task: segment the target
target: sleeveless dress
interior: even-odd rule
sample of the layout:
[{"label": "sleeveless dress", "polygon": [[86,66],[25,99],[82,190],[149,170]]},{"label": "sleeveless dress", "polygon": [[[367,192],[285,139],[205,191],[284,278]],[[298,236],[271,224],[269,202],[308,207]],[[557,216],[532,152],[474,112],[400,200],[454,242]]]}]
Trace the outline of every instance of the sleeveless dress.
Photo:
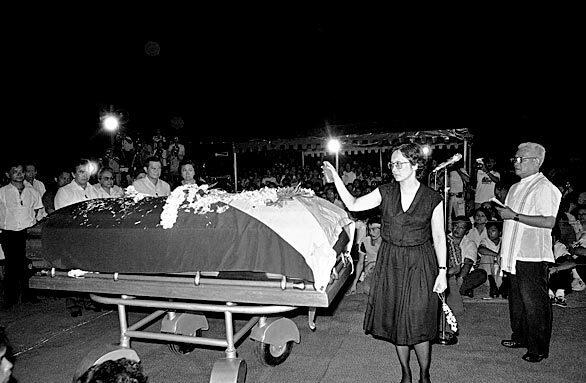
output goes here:
[{"label": "sleeveless dress", "polygon": [[438,272],[438,266],[432,238],[431,221],[433,210],[443,200],[439,193],[421,183],[410,206],[406,212],[402,209],[399,183],[380,185],[379,190],[382,197],[381,209],[382,215],[382,224],[381,235],[383,239],[376,262],[364,322],[364,329],[366,333],[388,341],[395,345],[412,345],[435,339],[437,334],[440,298],[432,291]]}]

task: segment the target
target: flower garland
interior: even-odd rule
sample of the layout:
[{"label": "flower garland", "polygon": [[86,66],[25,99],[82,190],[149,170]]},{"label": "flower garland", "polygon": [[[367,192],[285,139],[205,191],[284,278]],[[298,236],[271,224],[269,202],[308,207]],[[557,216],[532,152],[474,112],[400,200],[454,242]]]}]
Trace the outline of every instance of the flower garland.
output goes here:
[{"label": "flower garland", "polygon": [[239,193],[229,193],[225,191],[210,188],[206,184],[199,186],[195,184],[189,184],[176,187],[166,201],[161,216],[160,224],[165,229],[172,228],[177,219],[179,210],[182,209],[187,212],[192,211],[196,214],[205,214],[211,212],[222,213],[228,209],[231,202],[236,201],[243,202],[252,208],[259,206],[271,206],[273,205],[282,206],[285,201],[291,199],[296,196],[301,197],[312,197],[316,194],[310,189],[294,188],[277,188],[277,189],[265,187],[261,189],[252,191],[247,191]]},{"label": "flower garland", "polygon": [[457,331],[458,326],[457,321],[451,309],[447,304],[443,293],[438,293],[439,296],[442,302],[442,308],[444,315],[445,313],[446,320],[453,332],[456,333]]}]

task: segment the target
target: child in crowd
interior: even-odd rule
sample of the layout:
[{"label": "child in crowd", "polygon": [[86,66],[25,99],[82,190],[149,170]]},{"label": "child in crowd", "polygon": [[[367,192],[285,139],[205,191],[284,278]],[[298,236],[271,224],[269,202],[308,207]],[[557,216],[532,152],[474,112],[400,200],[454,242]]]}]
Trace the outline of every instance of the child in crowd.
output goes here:
[{"label": "child in crowd", "polygon": [[502,222],[494,221],[488,221],[486,225],[487,238],[482,240],[477,252],[481,257],[479,261],[479,267],[487,272],[487,278],[490,288],[489,294],[490,298],[494,298],[498,297],[500,292],[499,287],[502,286],[500,274],[500,258],[499,253],[501,244]]},{"label": "child in crowd", "polygon": [[370,291],[370,286],[372,274],[376,262],[378,251],[382,242],[381,233],[381,223],[380,216],[374,216],[369,219],[367,225],[368,235],[363,237],[358,244],[358,250],[359,258],[356,267],[355,276],[349,294],[355,294],[357,291],[359,281],[360,283],[360,292],[368,295]]}]

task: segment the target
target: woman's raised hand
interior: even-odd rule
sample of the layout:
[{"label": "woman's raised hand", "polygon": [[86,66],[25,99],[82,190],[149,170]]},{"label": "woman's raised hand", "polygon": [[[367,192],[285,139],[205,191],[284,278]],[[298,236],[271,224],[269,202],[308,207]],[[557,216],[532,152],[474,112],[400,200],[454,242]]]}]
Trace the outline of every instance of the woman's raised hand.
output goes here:
[{"label": "woman's raised hand", "polygon": [[322,169],[327,182],[329,183],[334,182],[334,174],[337,174],[336,170],[331,163],[327,161],[323,161]]}]

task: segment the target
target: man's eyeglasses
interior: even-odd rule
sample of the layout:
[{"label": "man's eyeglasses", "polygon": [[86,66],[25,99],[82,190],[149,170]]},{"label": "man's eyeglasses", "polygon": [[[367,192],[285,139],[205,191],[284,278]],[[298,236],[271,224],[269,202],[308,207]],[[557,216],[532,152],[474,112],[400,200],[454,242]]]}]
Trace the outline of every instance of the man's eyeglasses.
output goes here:
[{"label": "man's eyeglasses", "polygon": [[111,180],[115,179],[112,177],[108,177],[104,176],[100,178],[103,180]]},{"label": "man's eyeglasses", "polygon": [[410,162],[408,161],[403,162],[397,161],[395,162],[389,162],[388,165],[391,170],[395,167],[398,169],[402,169],[404,164],[410,164]]},{"label": "man's eyeglasses", "polygon": [[526,161],[527,160],[532,159],[536,159],[539,157],[527,157],[515,156],[517,157],[513,157],[510,159],[511,163],[516,164],[518,164]]}]

